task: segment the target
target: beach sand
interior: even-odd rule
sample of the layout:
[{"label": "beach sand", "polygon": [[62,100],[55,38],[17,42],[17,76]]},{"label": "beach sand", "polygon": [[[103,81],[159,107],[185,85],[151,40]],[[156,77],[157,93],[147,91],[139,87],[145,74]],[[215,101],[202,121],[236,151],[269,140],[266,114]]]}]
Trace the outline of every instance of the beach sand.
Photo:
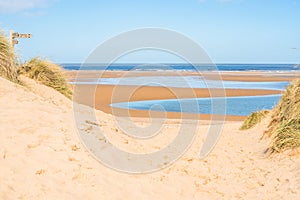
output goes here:
[{"label": "beach sand", "polygon": [[249,71],[245,72],[241,71],[227,71],[205,72],[201,72],[179,71],[137,71],[103,71],[85,70],[81,70],[79,75],[77,70],[65,71],[65,75],[71,79],[78,78],[100,78],[95,76],[95,74],[99,75],[103,78],[112,78],[127,77],[150,76],[197,76],[209,78],[216,78],[228,81],[245,81],[256,82],[265,81],[269,82],[274,81],[290,81],[291,79],[300,78],[300,72],[296,71],[292,72],[276,72],[269,71],[271,72],[265,71]]},{"label": "beach sand", "polygon": [[[224,126],[219,141],[209,156],[202,160],[199,159],[199,152],[205,138],[205,134],[210,126],[208,121],[202,121],[193,144],[185,154],[176,162],[168,168],[150,174],[134,175],[117,172],[102,165],[89,154],[78,138],[73,120],[72,102],[50,88],[40,85],[29,79],[23,78],[30,89],[19,86],[0,78],[0,142],[0,199],[161,199],[300,199],[300,156],[286,153],[270,155],[264,153],[270,144],[270,138],[261,138],[269,122],[268,118],[254,128],[248,131],[240,131],[241,122],[227,121]],[[125,135],[115,126],[115,119],[113,115],[97,111],[96,115],[101,122],[100,126],[111,141],[122,149],[137,152],[150,152],[164,147],[174,135],[181,126],[179,119],[169,119],[165,122],[167,125],[162,134],[149,141],[138,141]],[[88,131],[96,128],[90,124],[83,124],[84,130]],[[147,123],[147,119],[138,117],[139,123]],[[106,96],[109,92],[101,95]]]},{"label": "beach sand", "polygon": [[[163,99],[174,99],[189,98],[204,97],[241,96],[252,96],[263,95],[280,94],[282,91],[270,90],[254,90],[232,89],[228,89],[224,91],[220,90],[216,90],[211,91],[207,89],[178,88],[157,87],[151,86],[143,86],[139,87],[133,86],[125,86],[103,85],[99,85],[96,87],[93,85],[76,85],[76,92],[78,96],[75,101],[85,105],[91,106],[95,105],[95,108],[104,111],[104,112],[120,116],[143,117],[149,117],[150,114],[149,111],[137,110],[130,110],[118,108],[112,108],[109,104],[114,103],[132,101],[150,100]],[[202,115],[189,114],[189,118],[210,119],[210,115],[200,114]],[[169,118],[177,119],[181,117],[181,113],[171,112],[167,112],[166,115]],[[230,116],[226,116],[227,120],[242,120],[246,118],[242,116]],[[92,91],[95,98],[92,102],[90,98],[90,91]],[[160,116],[158,112],[153,112],[154,115]]]},{"label": "beach sand", "polygon": [[[133,86],[125,86],[125,85],[116,87],[113,85],[99,85],[94,89],[94,85],[78,85],[76,90],[80,98],[75,99],[80,103],[91,106],[95,105],[96,108],[104,112],[120,116],[143,117],[149,117],[150,115],[149,111],[139,110],[130,110],[110,107],[109,104],[113,103],[131,101],[151,100],[162,99],[193,98],[227,96],[254,96],[263,95],[280,94],[282,91],[270,90],[256,90],[234,89],[226,89],[225,91],[219,90],[221,91],[204,89],[179,88],[144,86],[139,87]],[[202,72],[198,73],[194,72],[178,71],[161,71],[157,72],[149,71],[91,71],[87,70],[85,71],[80,71],[80,74],[76,73],[79,71],[67,71],[66,74],[69,78],[71,82],[77,78],[82,81],[89,78],[99,78],[98,76],[105,78],[135,77],[148,76],[196,76],[203,77],[207,79],[214,79],[230,81],[248,81],[261,82],[284,81],[290,81],[300,76],[299,72],[240,72]],[[192,118],[196,118],[205,120],[209,120],[212,116],[205,114],[197,115],[193,114],[189,114],[185,117]],[[231,116],[227,115],[225,120],[240,121],[246,118],[243,116]],[[174,112],[165,113],[168,118],[177,119],[181,118],[181,114]],[[92,100],[85,97],[90,96],[86,91],[90,91],[93,90],[93,94],[96,98]],[[162,114],[152,111],[152,116],[160,117]]]}]

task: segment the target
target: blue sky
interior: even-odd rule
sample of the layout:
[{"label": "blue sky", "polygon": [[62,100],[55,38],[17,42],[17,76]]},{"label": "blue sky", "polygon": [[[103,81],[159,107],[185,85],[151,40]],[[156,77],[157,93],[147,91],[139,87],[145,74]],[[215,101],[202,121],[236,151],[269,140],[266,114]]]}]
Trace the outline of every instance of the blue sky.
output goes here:
[{"label": "blue sky", "polygon": [[[300,63],[300,0],[125,0],[92,0],[82,1],[60,0],[0,0],[0,27],[7,34],[12,29],[21,33],[33,33],[33,39],[20,39],[16,48],[22,60],[24,61],[36,56],[40,56],[60,63],[75,62],[84,62],[91,51],[104,41],[122,32],[145,27],[157,27],[170,29],[184,34],[199,43],[207,52],[214,62],[219,63]],[[143,52],[125,56],[119,62],[181,62],[174,56],[159,52]]]}]

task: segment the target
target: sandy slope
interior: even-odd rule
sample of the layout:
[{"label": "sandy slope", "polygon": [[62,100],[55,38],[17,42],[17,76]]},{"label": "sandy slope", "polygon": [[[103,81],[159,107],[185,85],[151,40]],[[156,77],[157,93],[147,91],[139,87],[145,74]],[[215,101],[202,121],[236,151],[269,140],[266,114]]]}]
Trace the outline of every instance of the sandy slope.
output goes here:
[{"label": "sandy slope", "polygon": [[[300,158],[296,156],[291,157],[283,154],[270,157],[262,152],[266,150],[269,140],[260,140],[267,123],[266,119],[260,126],[248,131],[239,131],[240,122],[226,122],[221,138],[213,152],[204,160],[198,160],[198,154],[208,127],[207,122],[203,122],[192,146],[182,158],[169,168],[151,174],[141,175],[130,175],[117,172],[103,166],[90,156],[81,144],[74,127],[71,102],[53,90],[37,84],[30,80],[25,80],[31,86],[31,90],[13,84],[0,78],[0,199],[221,199],[233,199],[237,198],[248,199],[298,199],[300,195]],[[168,121],[168,126],[159,139],[154,139],[157,143],[146,142],[141,144],[123,135],[115,128],[112,116],[98,112],[99,116],[104,120],[101,125],[106,134],[120,136],[111,139],[122,148],[134,151],[150,151],[165,145],[167,140],[172,136],[178,127],[178,121]],[[139,123],[147,123],[142,119],[138,119]]]}]

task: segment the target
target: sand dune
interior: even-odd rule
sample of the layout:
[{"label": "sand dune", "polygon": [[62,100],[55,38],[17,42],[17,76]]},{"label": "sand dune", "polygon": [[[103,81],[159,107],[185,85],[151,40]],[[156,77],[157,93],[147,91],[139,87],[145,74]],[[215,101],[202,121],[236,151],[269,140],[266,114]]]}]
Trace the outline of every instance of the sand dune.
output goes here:
[{"label": "sand dune", "polygon": [[[4,79],[0,78],[0,195],[0,199],[159,199],[300,199],[300,157],[281,154],[269,156],[264,153],[270,142],[267,138],[261,140],[262,134],[268,123],[268,118],[258,126],[248,131],[238,131],[242,122],[226,122],[220,140],[210,155],[203,160],[198,159],[200,148],[204,140],[206,131],[209,127],[207,120],[202,122],[194,143],[181,159],[168,168],[151,174],[131,175],[118,172],[105,167],[94,159],[85,149],[77,136],[72,113],[72,102],[52,89],[37,84],[31,80],[23,78],[30,87],[29,89],[11,83]],[[166,122],[168,126],[158,139],[153,139],[156,143],[147,142],[142,143],[125,136],[114,125],[114,116],[97,111],[97,116],[102,120],[100,125],[110,140],[124,149],[132,151],[151,151],[164,146],[166,142],[176,131],[180,125],[176,119],[171,119]],[[147,119],[139,118],[139,123],[147,123]],[[91,125],[84,124],[88,128],[94,129]]]}]

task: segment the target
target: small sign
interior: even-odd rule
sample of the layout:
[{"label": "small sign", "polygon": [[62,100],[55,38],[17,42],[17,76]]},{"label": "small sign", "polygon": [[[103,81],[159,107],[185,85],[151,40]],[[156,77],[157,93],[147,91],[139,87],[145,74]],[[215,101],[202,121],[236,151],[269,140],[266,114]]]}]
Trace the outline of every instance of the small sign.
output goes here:
[{"label": "small sign", "polygon": [[12,35],[13,39],[16,38],[31,38],[32,36],[32,34],[25,34],[13,33]]},{"label": "small sign", "polygon": [[12,29],[10,32],[10,37],[11,45],[14,46],[16,44],[18,44],[18,40],[14,39],[17,38],[31,38],[32,36],[32,34],[21,34],[17,32],[14,32]]}]

